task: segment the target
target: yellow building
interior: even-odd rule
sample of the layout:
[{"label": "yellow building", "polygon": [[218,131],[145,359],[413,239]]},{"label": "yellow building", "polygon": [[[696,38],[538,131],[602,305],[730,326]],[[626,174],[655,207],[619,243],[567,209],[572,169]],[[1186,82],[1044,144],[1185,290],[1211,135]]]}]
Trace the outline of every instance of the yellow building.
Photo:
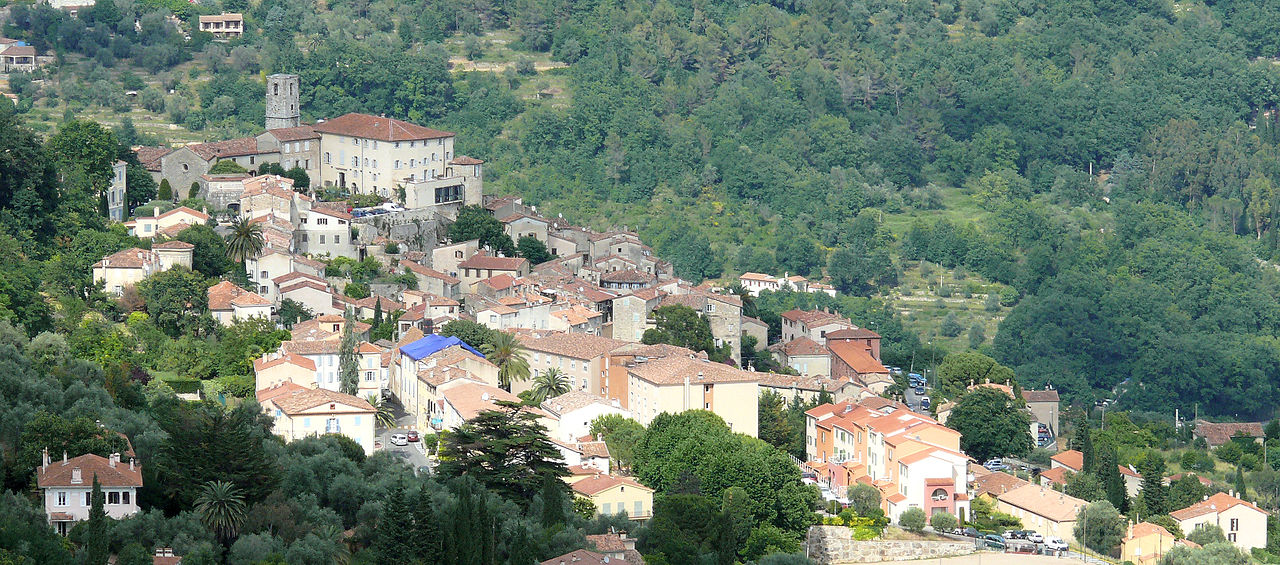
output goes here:
[{"label": "yellow building", "polygon": [[653,516],[653,490],[627,477],[603,474],[598,474],[593,476],[577,480],[570,485],[576,495],[589,500],[596,506],[598,515],[613,515],[624,511],[631,520],[646,520]]},{"label": "yellow building", "polygon": [[641,363],[637,362],[628,367],[627,406],[640,423],[647,425],[662,412],[677,413],[689,410],[705,410],[713,412],[726,421],[732,431],[754,437],[758,436],[758,401],[759,393],[758,378],[755,374],[701,358],[685,356],[670,356]]},{"label": "yellow building", "polygon": [[348,437],[361,446],[368,455],[373,454],[376,410],[366,401],[357,397],[323,389],[306,389],[291,382],[276,387],[257,391],[257,397],[265,412],[275,418],[273,433],[283,438],[286,443],[309,436],[317,436],[325,434],[338,434]]},{"label": "yellow building", "polygon": [[1089,504],[1085,501],[1039,485],[1030,484],[996,495],[996,510],[1009,514],[1021,520],[1024,528],[1032,529],[1047,537],[1058,537],[1070,543],[1074,541],[1074,527],[1080,510]]},{"label": "yellow building", "polygon": [[284,383],[292,383],[309,389],[317,386],[315,362],[303,356],[290,353],[272,352],[254,361],[255,377],[255,390],[262,390],[278,386]]},{"label": "yellow building", "polygon": [[[315,125],[313,129],[321,134],[321,181],[324,186],[335,186],[350,189],[353,193],[376,194],[385,197],[394,197],[396,185],[448,176],[453,158],[454,134],[394,119],[364,114],[351,113]],[[462,200],[463,196],[460,183],[457,193],[447,191],[443,198]]]},{"label": "yellow building", "polygon": [[1120,560],[1132,562],[1136,565],[1153,565],[1171,549],[1177,545],[1195,544],[1189,542],[1176,540],[1174,535],[1161,526],[1147,522],[1143,522],[1136,525],[1131,525],[1123,542]]}]

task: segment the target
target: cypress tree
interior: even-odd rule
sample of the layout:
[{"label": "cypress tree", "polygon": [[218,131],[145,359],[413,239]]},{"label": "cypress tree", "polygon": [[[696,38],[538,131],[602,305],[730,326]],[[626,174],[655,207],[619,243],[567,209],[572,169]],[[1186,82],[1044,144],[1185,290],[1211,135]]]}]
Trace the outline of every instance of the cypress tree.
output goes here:
[{"label": "cypress tree", "polygon": [[413,510],[413,518],[415,529],[414,540],[416,544],[417,557],[421,563],[433,564],[441,562],[444,549],[444,533],[441,529],[438,516],[428,488],[424,486],[419,490]]},{"label": "cypress tree", "polygon": [[353,331],[355,319],[352,310],[348,309],[345,316],[344,329],[340,344],[340,357],[339,361],[340,381],[340,393],[354,395],[358,394],[359,380],[359,361],[356,351],[358,344]]},{"label": "cypress tree", "polygon": [[157,199],[168,201],[173,201],[173,191],[168,179],[162,179],[158,189]]},{"label": "cypress tree", "polygon": [[1098,452],[1097,464],[1098,469],[1096,473],[1104,486],[1107,500],[1122,513],[1128,512],[1129,503],[1123,477],[1119,474],[1116,455],[1113,447],[1105,445]]},{"label": "cypress tree", "polygon": [[92,481],[91,504],[85,542],[85,548],[84,561],[85,565],[107,565],[109,554],[107,527],[107,517],[104,509],[105,497],[98,479],[95,473]]},{"label": "cypress tree", "polygon": [[415,548],[412,526],[413,517],[406,499],[403,486],[395,485],[390,492],[381,518],[375,530],[372,548],[378,557],[377,561],[381,563],[399,563],[410,561]]},{"label": "cypress tree", "polygon": [[1247,487],[1242,469],[1238,464],[1234,480],[1234,488],[1238,491],[1236,496],[1242,500],[1248,500],[1246,496]]},{"label": "cypress tree", "polygon": [[375,332],[383,323],[383,315],[380,297],[375,302],[375,308],[372,323],[372,328]]},{"label": "cypress tree", "polygon": [[565,524],[565,504],[564,481],[554,476],[548,475],[544,480],[544,484],[542,492],[543,503],[542,524],[544,528],[549,529],[558,524]]},{"label": "cypress tree", "polygon": [[1150,451],[1139,467],[1139,471],[1142,476],[1141,483],[1141,496],[1147,508],[1148,513],[1152,515],[1164,514],[1168,512],[1168,487],[1163,482],[1166,466],[1162,456],[1158,452]]},{"label": "cypress tree", "polygon": [[1090,427],[1087,418],[1081,418],[1077,425],[1075,442],[1077,449],[1081,451],[1083,457],[1082,472],[1096,472],[1096,455],[1092,440]]}]

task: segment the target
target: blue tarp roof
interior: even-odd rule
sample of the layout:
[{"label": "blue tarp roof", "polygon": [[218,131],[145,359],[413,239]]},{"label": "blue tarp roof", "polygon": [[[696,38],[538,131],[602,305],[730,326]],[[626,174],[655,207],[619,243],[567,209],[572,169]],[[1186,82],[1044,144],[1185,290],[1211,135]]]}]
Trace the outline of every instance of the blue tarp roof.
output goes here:
[{"label": "blue tarp roof", "polygon": [[420,360],[448,347],[458,345],[483,358],[483,354],[477,350],[456,337],[447,337],[436,335],[428,335],[420,339],[404,346],[400,347],[400,351],[414,360]]}]

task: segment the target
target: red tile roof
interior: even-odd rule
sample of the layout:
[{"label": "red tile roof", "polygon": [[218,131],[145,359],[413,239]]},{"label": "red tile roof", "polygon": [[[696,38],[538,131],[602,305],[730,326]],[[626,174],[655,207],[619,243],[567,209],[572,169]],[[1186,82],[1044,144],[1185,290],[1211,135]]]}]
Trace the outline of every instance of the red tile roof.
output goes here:
[{"label": "red tile roof", "polygon": [[152,250],[167,249],[174,249],[181,250],[194,249],[195,245],[182,241],[165,241],[167,242],[156,243],[152,245]]},{"label": "red tile roof", "polygon": [[289,353],[284,354],[270,354],[259,359],[254,360],[254,368],[255,372],[263,371],[282,364],[292,364],[308,370],[315,371],[316,367],[315,362],[306,357]]},{"label": "red tile roof", "polygon": [[461,165],[477,165],[485,163],[483,160],[461,155],[459,155],[450,161],[450,164]]},{"label": "red tile roof", "polygon": [[1234,435],[1241,432],[1253,438],[1260,438],[1265,436],[1262,422],[1218,423],[1213,423],[1202,420],[1196,420],[1193,432],[1195,436],[1204,437],[1210,446],[1220,446],[1231,440]]},{"label": "red tile roof", "polygon": [[374,408],[365,400],[358,397],[318,388],[292,392],[270,400],[285,413],[291,415],[300,413],[325,404],[341,404],[352,409],[343,411],[373,412]]},{"label": "red tile roof", "polygon": [[416,274],[432,278],[440,279],[447,284],[456,284],[460,282],[457,278],[453,277],[420,264],[406,259],[401,259],[399,263],[401,267],[409,270]]},{"label": "red tile roof", "polygon": [[297,127],[272,129],[266,131],[282,142],[287,142],[311,139],[317,139],[320,137],[312,125],[302,125]]},{"label": "red tile roof", "polygon": [[152,251],[138,248],[131,248],[113,254],[94,264],[93,268],[142,268],[147,265],[157,262],[158,259]]},{"label": "red tile roof", "polygon": [[396,119],[357,113],[350,113],[312,126],[318,132],[391,142],[454,137],[454,133],[432,129]]},{"label": "red tile roof", "polygon": [[1182,509],[1170,512],[1169,515],[1180,522],[1186,520],[1207,514],[1221,512],[1239,505],[1243,505],[1265,515],[1270,514],[1250,503],[1225,493],[1216,493],[1207,499]]},{"label": "red tile roof", "polygon": [[874,359],[869,351],[863,346],[853,342],[837,341],[828,343],[828,347],[833,354],[859,374],[880,373],[887,373],[887,369],[878,361]]},{"label": "red tile roof", "polygon": [[[85,454],[65,461],[53,461],[48,466],[37,469],[38,486],[42,488],[59,487],[82,487],[86,488],[91,487],[95,474],[102,487],[141,487],[143,484],[140,465],[131,470],[127,462],[116,462],[113,467],[108,458],[92,454]],[[72,483],[74,469],[81,469],[81,483]]]},{"label": "red tile roof", "polygon": [[1027,402],[1052,402],[1056,403],[1060,401],[1060,398],[1057,390],[1028,390],[1024,389],[1022,392],[1023,399]]},{"label": "red tile roof", "polygon": [[253,137],[244,137],[228,140],[190,145],[186,147],[206,161],[212,161],[220,158],[253,155],[259,154],[257,140]]},{"label": "red tile roof", "polygon": [[601,276],[601,282],[635,284],[646,284],[654,281],[656,278],[653,274],[635,269],[626,269],[617,271],[607,272]]},{"label": "red tile roof", "polygon": [[263,305],[271,304],[271,301],[257,294],[239,287],[228,281],[223,281],[208,289],[208,306],[210,310],[215,311],[231,310],[234,305],[242,306]]},{"label": "red tile roof", "polygon": [[1077,450],[1068,450],[1052,456],[1050,461],[1054,461],[1076,472],[1080,471],[1083,467],[1083,453]]},{"label": "red tile roof", "polygon": [[483,255],[475,255],[459,264],[459,268],[464,268],[490,270],[515,271],[527,267],[528,262],[525,258],[511,257],[499,257]]},{"label": "red tile roof", "polygon": [[614,475],[600,474],[595,476],[580,480],[576,482],[572,485],[573,490],[579,493],[587,496],[591,496],[612,488],[619,486],[629,486],[645,490],[652,493],[653,490],[643,485],[628,477]]},{"label": "red tile roof", "polygon": [[835,340],[846,339],[879,339],[882,337],[877,333],[865,328],[847,328],[839,330],[827,332],[826,336],[828,340],[837,339]]},{"label": "red tile roof", "polygon": [[812,355],[829,355],[830,353],[827,348],[806,336],[802,336],[780,345],[776,347],[787,356]]},{"label": "red tile roof", "polygon": [[133,148],[141,165],[149,171],[161,171],[161,158],[174,150],[170,148],[166,147],[141,146]]}]

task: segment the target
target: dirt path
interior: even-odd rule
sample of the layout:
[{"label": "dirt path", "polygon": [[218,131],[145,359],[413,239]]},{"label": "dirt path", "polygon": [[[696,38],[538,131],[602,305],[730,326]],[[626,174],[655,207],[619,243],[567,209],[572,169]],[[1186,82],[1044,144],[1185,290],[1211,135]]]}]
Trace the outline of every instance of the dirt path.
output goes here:
[{"label": "dirt path", "polygon": [[[516,63],[512,61],[501,63],[477,62],[461,57],[453,57],[448,60],[453,69],[451,70],[468,72],[473,71],[503,71],[510,67],[514,67]],[[561,68],[567,68],[567,64],[557,61],[548,62],[534,61],[535,70],[539,72],[544,72],[552,69]]]}]

